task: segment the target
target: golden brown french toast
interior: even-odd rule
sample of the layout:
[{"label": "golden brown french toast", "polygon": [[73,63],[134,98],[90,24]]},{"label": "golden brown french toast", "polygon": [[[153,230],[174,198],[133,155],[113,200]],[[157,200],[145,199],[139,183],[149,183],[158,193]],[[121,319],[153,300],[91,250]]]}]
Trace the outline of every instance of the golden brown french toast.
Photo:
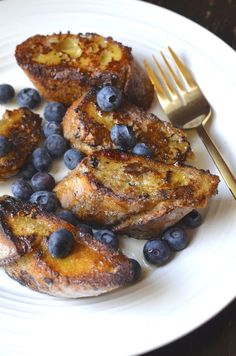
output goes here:
[{"label": "golden brown french toast", "polygon": [[19,108],[12,111],[6,110],[0,122],[0,135],[2,135],[8,139],[11,145],[11,150],[6,156],[0,157],[0,180],[2,180],[15,175],[26,162],[29,157],[34,149],[39,144],[41,137],[41,119],[39,115],[34,113],[27,108]]},{"label": "golden brown french toast", "polygon": [[147,144],[152,150],[154,159],[166,163],[183,163],[187,158],[191,151],[190,145],[187,140],[187,136],[183,130],[176,128],[171,124],[160,120],[153,114],[146,112],[134,105],[125,101],[119,110],[112,112],[105,112],[100,109],[96,102],[96,90],[92,89],[74,102],[67,111],[63,121],[63,127],[64,137],[70,142],[71,146],[87,154],[103,149],[114,149],[116,148],[111,139],[110,132],[113,125],[118,124],[126,125],[132,129],[135,135],[137,142],[141,142]]},{"label": "golden brown french toast", "polygon": [[[9,196],[2,196],[0,199],[0,258],[8,275],[22,284],[34,290],[56,296],[72,298],[95,296],[115,289],[131,282],[135,279],[135,271],[133,263],[125,256],[120,252],[114,250],[103,244],[87,233],[85,233],[61,219],[51,214],[44,212],[35,205],[27,202],[23,202]],[[72,233],[75,240],[75,244],[71,253],[66,258],[56,258],[51,255],[48,250],[48,238],[52,232],[56,231],[62,227]]]},{"label": "golden brown french toast", "polygon": [[206,207],[209,197],[216,194],[219,181],[217,176],[211,174],[207,171],[200,170],[187,166],[168,165],[156,162],[146,158],[113,150],[98,151],[87,157],[66,177],[53,188],[63,207],[71,210],[80,219],[92,224],[109,225],[115,232],[139,238],[149,238],[173,224],[194,208]]},{"label": "golden brown french toast", "polygon": [[106,38],[100,35],[92,33],[80,34],[64,34],[60,33],[46,36],[38,35],[29,38],[25,41],[17,46],[15,55],[17,62],[38,89],[44,98],[51,101],[57,101],[69,105],[92,86],[99,86],[108,83],[116,86],[122,89],[129,100],[146,109],[149,107],[153,99],[153,87],[146,73],[133,58],[131,52],[131,48],[124,46],[120,43],[115,41],[110,37]]}]

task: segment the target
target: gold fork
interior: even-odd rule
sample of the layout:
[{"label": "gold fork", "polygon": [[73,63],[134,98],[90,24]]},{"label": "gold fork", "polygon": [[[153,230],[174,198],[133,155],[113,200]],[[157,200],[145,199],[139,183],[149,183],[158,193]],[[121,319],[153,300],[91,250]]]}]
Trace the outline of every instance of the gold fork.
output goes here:
[{"label": "gold fork", "polygon": [[201,90],[186,67],[170,47],[168,48],[180,75],[178,77],[170,64],[162,52],[161,54],[169,73],[169,78],[165,73],[155,57],[153,56],[154,61],[162,82],[145,59],[144,64],[149,77],[154,86],[154,88],[160,104],[167,116],[174,125],[187,129],[195,129],[199,135],[213,160],[221,175],[235,199],[236,199],[236,179],[213,142],[212,141],[205,129],[205,125],[212,115],[211,107]]}]

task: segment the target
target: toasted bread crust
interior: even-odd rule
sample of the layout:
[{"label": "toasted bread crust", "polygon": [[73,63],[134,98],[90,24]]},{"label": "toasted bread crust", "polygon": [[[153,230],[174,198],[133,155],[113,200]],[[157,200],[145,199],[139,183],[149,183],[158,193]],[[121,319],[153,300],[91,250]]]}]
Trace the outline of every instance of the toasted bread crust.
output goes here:
[{"label": "toasted bread crust", "polygon": [[96,103],[96,90],[91,90],[80,98],[75,101],[67,111],[63,121],[63,127],[64,137],[70,142],[71,146],[83,152],[87,155],[102,149],[114,149],[116,148],[111,139],[110,132],[113,125],[120,124],[126,125],[132,128],[135,134],[137,142],[141,142],[147,144],[152,150],[154,159],[166,163],[183,163],[191,153],[191,148],[184,131],[175,127],[171,124],[160,120],[153,114],[147,113],[136,106],[125,101],[119,110],[112,112],[103,112]]},{"label": "toasted bread crust", "polygon": [[151,237],[176,222],[184,215],[194,208],[204,207],[212,195],[216,194],[219,181],[218,177],[210,174],[209,172],[186,166],[178,166],[162,164],[148,159],[116,151],[98,151],[87,157],[70,174],[57,184],[54,190],[63,207],[71,210],[81,219],[91,224],[108,225],[118,233],[124,233],[137,238]]},{"label": "toasted bread crust", "polygon": [[66,275],[61,273],[56,267],[51,265],[51,261],[44,254],[43,249],[38,248],[33,252],[22,257],[16,261],[3,267],[8,275],[23,285],[28,287],[33,290],[43,293],[58,297],[76,298],[96,296],[113,290],[131,283],[134,279],[134,272],[132,264],[128,259],[119,253],[105,248],[102,244],[90,237],[81,236],[79,237],[84,247],[91,248],[92,252],[97,255],[94,259],[92,268],[88,269],[88,271],[77,275],[70,274]]},{"label": "toasted bread crust", "polygon": [[[0,210],[1,232],[0,237],[1,249],[4,248],[4,241],[11,241],[15,246],[16,253],[14,262],[7,258],[2,256],[2,263],[8,263],[4,267],[8,275],[22,284],[34,290],[56,296],[62,297],[75,298],[99,295],[130,283],[135,279],[135,273],[133,264],[120,252],[112,249],[98,241],[90,235],[82,232],[77,228],[71,225],[65,221],[51,214],[44,212],[33,204],[23,202],[8,196],[4,196],[0,198]],[[64,227],[74,235],[75,243],[73,250],[70,255],[62,259],[53,258],[48,251],[47,241],[50,233]]]},{"label": "toasted bread crust", "polygon": [[[70,232],[75,233],[75,228],[63,220],[55,216],[55,215],[43,212],[38,206],[5,195],[0,197],[0,266],[6,264],[10,261],[12,261],[32,251],[32,250],[39,242],[39,238],[37,238],[37,231],[28,234],[25,232],[27,223],[29,223],[31,218],[34,222],[39,221],[47,225],[47,229],[49,233],[60,228],[68,229]],[[10,247],[11,251],[7,251]]]},{"label": "toasted bread crust", "polygon": [[11,144],[12,148],[10,152],[5,156],[0,158],[0,180],[2,180],[17,174],[21,167],[24,165],[34,149],[39,144],[41,137],[41,119],[38,114],[33,113],[29,109],[25,108],[20,108],[12,111],[6,110],[0,123],[0,135],[7,137]]},{"label": "toasted bread crust", "polygon": [[125,46],[109,37],[105,38],[99,35],[90,33],[73,35],[69,33],[65,34],[60,33],[46,36],[38,35],[31,37],[17,46],[15,55],[17,62],[41,93],[47,100],[60,102],[69,105],[92,86],[100,86],[108,83],[116,86],[122,89],[129,100],[146,109],[149,107],[153,99],[153,87],[148,77],[145,72],[133,59],[130,48]]}]

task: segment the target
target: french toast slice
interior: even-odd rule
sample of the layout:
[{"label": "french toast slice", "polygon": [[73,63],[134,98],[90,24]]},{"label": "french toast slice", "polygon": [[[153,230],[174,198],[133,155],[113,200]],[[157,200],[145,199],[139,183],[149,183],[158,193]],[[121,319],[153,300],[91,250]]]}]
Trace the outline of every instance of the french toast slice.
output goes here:
[{"label": "french toast slice", "polygon": [[34,113],[27,108],[19,108],[12,111],[8,110],[4,113],[2,118],[0,121],[0,134],[7,138],[11,144],[11,148],[10,152],[6,155],[0,158],[0,180],[3,180],[17,174],[21,167],[24,165],[34,149],[39,143],[42,136],[41,133],[41,124],[42,120],[38,114]]},{"label": "french toast slice", "polygon": [[[130,260],[120,252],[112,249],[98,241],[92,236],[82,231],[56,216],[43,211],[33,204],[21,201],[9,196],[1,196],[0,201],[0,258],[6,272],[11,277],[23,285],[40,292],[59,297],[75,298],[93,296],[108,292],[120,287],[127,285],[135,280],[135,269],[131,260]],[[48,245],[47,243],[49,235],[60,228],[66,229],[72,233],[75,240],[75,244],[70,255],[62,259],[52,257],[48,251]]]},{"label": "french toast slice", "polygon": [[67,111],[63,120],[63,127],[64,137],[70,142],[71,146],[83,152],[87,155],[102,149],[114,149],[116,148],[111,139],[110,132],[113,125],[118,124],[126,125],[133,129],[137,142],[141,142],[147,144],[152,150],[154,159],[166,163],[183,163],[190,155],[191,149],[185,133],[182,129],[175,128],[172,124],[160,120],[154,114],[148,113],[134,105],[125,101],[119,110],[112,112],[105,112],[100,109],[96,102],[96,90],[92,89],[75,101]]},{"label": "french toast slice", "polygon": [[140,156],[136,156],[118,151],[106,150],[108,151],[98,151],[83,159],[79,165],[72,172],[56,185],[54,189],[63,208],[70,209],[80,219],[90,224],[109,225],[115,233],[124,234],[137,238],[149,238],[156,235],[161,231],[174,224],[194,208],[206,207],[209,198],[217,192],[219,178],[209,172],[188,166],[180,166],[163,164]]},{"label": "french toast slice", "polygon": [[44,98],[51,101],[57,101],[69,105],[92,86],[100,86],[108,83],[116,86],[122,89],[129,100],[146,109],[149,107],[153,99],[153,87],[145,71],[133,58],[131,52],[131,48],[125,46],[109,37],[106,38],[95,33],[77,34],[66,33],[66,34],[59,33],[45,36],[41,35],[36,35],[28,39],[17,46],[15,54],[17,62],[38,89]]}]

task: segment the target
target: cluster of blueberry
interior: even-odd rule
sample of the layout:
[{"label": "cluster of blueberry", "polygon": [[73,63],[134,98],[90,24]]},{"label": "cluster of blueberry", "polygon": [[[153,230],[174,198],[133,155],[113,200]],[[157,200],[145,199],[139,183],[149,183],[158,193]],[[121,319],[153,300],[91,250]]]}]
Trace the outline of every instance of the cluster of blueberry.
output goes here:
[{"label": "cluster of blueberry", "polygon": [[[24,200],[29,200],[33,203],[37,203],[46,210],[53,213],[58,207],[58,202],[55,194],[51,192],[55,185],[55,181],[52,175],[48,173],[52,166],[53,159],[58,158],[64,155],[64,159],[65,165],[70,169],[74,169],[83,157],[82,153],[73,149],[67,150],[67,143],[62,134],[61,122],[67,108],[61,103],[52,102],[47,104],[44,111],[45,122],[43,126],[43,130],[45,138],[44,147],[40,147],[34,150],[31,161],[26,164],[22,169],[20,173],[21,178],[17,179],[12,185],[12,192],[15,197]],[[41,98],[37,90],[30,88],[25,88],[20,91],[16,98],[17,104],[21,107],[25,107],[33,109],[40,104]],[[0,87],[0,103],[6,103],[12,99],[15,95],[15,91],[13,87],[8,84],[2,84]],[[11,149],[8,139],[4,136],[0,136],[0,157],[5,156]]]},{"label": "cluster of blueberry", "polygon": [[[131,127],[121,124],[117,124],[112,127],[111,132],[111,140],[119,150],[125,151],[129,151],[136,155],[139,155],[148,157],[152,157],[152,150],[144,143],[137,143],[136,139],[135,134]],[[122,97],[122,92],[117,88],[113,86],[105,86],[100,90],[98,91],[97,96],[97,104],[103,111],[108,112],[117,110],[121,106],[123,98]]]},{"label": "cluster of blueberry", "polygon": [[[20,90],[16,97],[17,104],[22,107],[27,107],[31,109],[35,108],[41,103],[41,99],[40,95],[37,90],[36,90],[32,88],[25,88],[21,90]],[[0,104],[4,104],[12,100],[15,96],[15,90],[11,85],[7,84],[1,84],[0,87]]]},{"label": "cluster of blueberry", "polygon": [[[53,159],[61,157],[67,149],[67,143],[61,133],[60,123],[66,111],[66,107],[62,104],[58,103],[50,103],[45,106],[44,115],[46,121],[43,127],[43,130],[45,137],[44,147],[40,147],[35,149],[32,154],[32,158],[22,169],[20,173],[21,177],[12,184],[12,192],[15,197],[24,200],[28,200],[39,205],[49,212],[54,212],[58,207],[58,201],[55,195],[52,191],[55,185],[55,181],[52,175],[48,173],[52,167]],[[33,105],[28,97],[27,103],[22,101],[20,106],[26,106],[30,104],[31,109]]]},{"label": "cluster of blueberry", "polygon": [[173,252],[177,252],[182,250],[186,248],[188,244],[188,237],[185,230],[181,225],[188,229],[193,229],[199,227],[202,223],[202,218],[199,212],[194,209],[189,214],[185,216],[179,224],[166,229],[160,236],[160,237],[149,240],[144,244],[143,252],[145,259],[150,263],[159,266],[166,264],[173,256]]}]

